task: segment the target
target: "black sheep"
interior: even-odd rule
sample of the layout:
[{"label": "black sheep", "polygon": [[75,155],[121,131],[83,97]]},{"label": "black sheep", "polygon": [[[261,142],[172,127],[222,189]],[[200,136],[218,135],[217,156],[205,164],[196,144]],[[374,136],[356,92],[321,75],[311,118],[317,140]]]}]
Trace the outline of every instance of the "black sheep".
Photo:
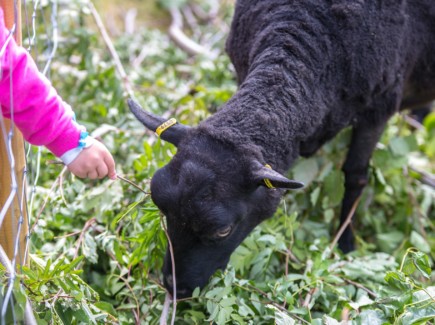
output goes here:
[{"label": "black sheep", "polygon": [[[152,199],[167,217],[168,231],[174,248],[178,297],[189,296],[195,287],[204,285],[216,268],[225,268],[231,253],[256,225],[273,214],[285,189],[298,188],[302,185],[283,176],[299,155],[309,156],[346,126],[353,126],[352,140],[343,169],[345,176],[345,194],[342,205],[341,222],[343,222],[367,181],[367,169],[372,152],[389,118],[400,109],[426,104],[435,98],[435,0],[238,0],[226,49],[236,69],[240,87],[236,94],[216,113],[194,128],[177,124],[165,130],[161,137],[177,146],[178,150],[171,162],[156,173],[151,183]],[[146,113],[133,101],[129,101],[130,109],[147,128],[155,130],[164,122],[162,118]],[[346,253],[354,248],[352,231],[348,228],[340,239],[339,246]],[[172,290],[171,261],[167,253],[163,272],[166,288]]]}]

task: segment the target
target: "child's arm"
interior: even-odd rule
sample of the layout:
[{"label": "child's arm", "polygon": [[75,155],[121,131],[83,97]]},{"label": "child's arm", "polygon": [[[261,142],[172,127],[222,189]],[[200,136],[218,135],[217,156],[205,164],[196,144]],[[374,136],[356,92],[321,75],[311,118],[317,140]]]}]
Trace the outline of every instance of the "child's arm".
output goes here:
[{"label": "child's arm", "polygon": [[[0,91],[0,101],[3,115],[7,118],[13,119],[27,141],[35,145],[44,145],[58,157],[62,156],[65,152],[76,147],[79,140],[81,129],[72,119],[73,115],[72,110],[60,98],[46,77],[40,73],[35,63],[27,51],[23,48],[18,46],[13,39],[10,39],[0,60],[1,66]],[[8,39],[9,31],[4,27],[3,13],[0,9],[0,45],[2,49]]]},{"label": "child's arm", "polygon": [[[113,158],[103,145],[95,143],[84,149],[77,149],[83,128],[73,121],[73,113],[70,107],[60,97],[45,76],[40,73],[35,63],[28,52],[23,48],[18,46],[13,39],[8,39],[9,31],[5,28],[2,11],[0,8],[0,63],[1,67],[0,84],[0,103],[3,116],[7,118],[12,119],[27,141],[35,145],[44,145],[58,157],[61,157],[73,173],[80,177],[99,178],[107,175],[112,178],[116,177]],[[87,160],[82,158],[94,156],[99,157],[98,161],[94,159]],[[105,161],[110,161],[109,166]]]}]

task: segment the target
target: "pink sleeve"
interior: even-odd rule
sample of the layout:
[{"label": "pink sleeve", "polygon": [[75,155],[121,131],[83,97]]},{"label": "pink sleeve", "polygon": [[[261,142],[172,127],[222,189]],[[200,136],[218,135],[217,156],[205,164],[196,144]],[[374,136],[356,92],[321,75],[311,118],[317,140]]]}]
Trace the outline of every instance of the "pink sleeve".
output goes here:
[{"label": "pink sleeve", "polygon": [[72,120],[73,114],[71,109],[60,97],[45,76],[39,72],[35,63],[28,52],[23,48],[18,46],[12,38],[6,45],[5,43],[8,39],[9,32],[5,27],[2,10],[0,8],[0,47],[3,54],[0,58],[1,67],[0,84],[0,103],[3,116],[7,118],[12,119],[27,141],[35,145],[44,145],[58,157],[67,151],[78,146],[81,129],[79,125]]}]

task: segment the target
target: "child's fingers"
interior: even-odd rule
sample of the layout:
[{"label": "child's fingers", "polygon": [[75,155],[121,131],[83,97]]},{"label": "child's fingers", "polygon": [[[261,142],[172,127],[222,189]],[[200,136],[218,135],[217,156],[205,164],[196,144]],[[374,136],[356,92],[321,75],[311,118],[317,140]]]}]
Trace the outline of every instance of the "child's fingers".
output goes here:
[{"label": "child's fingers", "polygon": [[71,164],[67,166],[69,171],[75,175],[76,176],[80,178],[86,178],[87,176],[87,171],[82,168],[80,167],[82,166],[72,163]]},{"label": "child's fingers", "polygon": [[116,179],[116,175],[115,164],[114,160],[112,156],[108,151],[104,158],[104,161],[107,167],[108,173],[109,178],[114,179]]},{"label": "child's fingers", "polygon": [[101,179],[107,176],[112,179],[116,179],[115,163],[112,156],[105,146],[101,142],[96,141],[93,145],[87,148],[83,149],[75,160],[68,165],[69,170],[75,175],[80,178]]},{"label": "child's fingers", "polygon": [[92,169],[92,170],[87,172],[87,178],[91,179],[95,179],[99,178],[99,175],[97,169]]},{"label": "child's fingers", "polygon": [[100,163],[97,167],[98,178],[101,179],[108,175],[108,169],[106,164],[104,163]]}]

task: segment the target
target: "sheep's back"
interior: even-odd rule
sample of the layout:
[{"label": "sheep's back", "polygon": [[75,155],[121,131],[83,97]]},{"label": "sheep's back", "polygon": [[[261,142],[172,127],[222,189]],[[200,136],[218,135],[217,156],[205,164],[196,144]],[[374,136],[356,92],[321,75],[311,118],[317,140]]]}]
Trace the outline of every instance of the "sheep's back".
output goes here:
[{"label": "sheep's back", "polygon": [[[227,43],[227,51],[236,69],[239,83],[242,83],[251,72],[260,65],[264,69],[268,69],[268,58],[273,58],[274,62],[281,60],[284,67],[288,67],[288,74],[295,74],[295,70],[305,69],[314,75],[319,86],[327,85],[334,100],[345,102],[362,110],[370,110],[387,104],[396,107],[399,103],[393,104],[397,97],[412,85],[416,88],[426,87],[434,84],[433,61],[435,30],[435,1],[427,0],[389,1],[337,0],[333,1],[287,0],[238,0],[230,33]],[[326,93],[322,88],[322,98]],[[272,55],[264,55],[269,51]]]}]

